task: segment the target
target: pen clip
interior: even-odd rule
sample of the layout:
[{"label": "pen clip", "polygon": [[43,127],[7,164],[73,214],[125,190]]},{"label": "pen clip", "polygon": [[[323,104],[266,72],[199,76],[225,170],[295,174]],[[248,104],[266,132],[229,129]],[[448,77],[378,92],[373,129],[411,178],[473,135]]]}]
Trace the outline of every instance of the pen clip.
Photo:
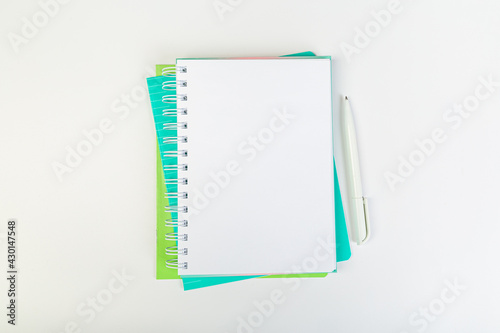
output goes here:
[{"label": "pen clip", "polygon": [[368,240],[370,235],[369,218],[367,204],[367,199],[366,197],[362,197],[363,203],[364,220],[365,224],[365,237],[362,241],[361,239],[358,245],[360,245],[364,243]]}]

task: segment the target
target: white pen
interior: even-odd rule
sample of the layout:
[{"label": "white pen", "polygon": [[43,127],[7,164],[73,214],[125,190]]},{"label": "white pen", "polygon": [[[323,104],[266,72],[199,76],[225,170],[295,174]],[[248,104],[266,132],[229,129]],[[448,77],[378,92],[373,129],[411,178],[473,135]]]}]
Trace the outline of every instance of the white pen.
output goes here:
[{"label": "white pen", "polygon": [[367,241],[370,233],[367,201],[362,192],[361,176],[355,128],[349,101],[347,96],[345,96],[341,116],[341,123],[343,135],[343,143],[346,162],[346,169],[348,178],[349,196],[349,205],[351,209],[351,228],[354,240],[360,245]]}]

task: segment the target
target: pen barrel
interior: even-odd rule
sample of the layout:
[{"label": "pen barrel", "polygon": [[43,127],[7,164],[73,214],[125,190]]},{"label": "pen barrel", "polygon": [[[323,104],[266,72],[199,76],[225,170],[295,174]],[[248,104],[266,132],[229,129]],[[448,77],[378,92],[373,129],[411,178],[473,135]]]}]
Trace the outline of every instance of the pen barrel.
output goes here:
[{"label": "pen barrel", "polygon": [[352,239],[358,243],[356,244],[360,244],[368,237],[367,217],[365,213],[365,204],[362,191],[361,176],[358,154],[358,150],[353,116],[350,107],[349,101],[346,98],[341,118],[343,134],[343,139],[344,153],[346,165],[346,171],[348,182],[348,194],[350,206],[350,222]]},{"label": "pen barrel", "polygon": [[364,201],[362,197],[354,197],[350,199],[351,203],[351,224],[353,229],[353,233],[354,237],[353,237],[357,244],[360,244],[366,236],[365,216]]},{"label": "pen barrel", "polygon": [[359,163],[357,142],[353,116],[348,101],[345,101],[346,104],[344,108],[342,118],[344,146],[344,151],[346,162],[346,168],[349,184],[350,196],[355,198],[358,197],[362,197],[361,173]]}]

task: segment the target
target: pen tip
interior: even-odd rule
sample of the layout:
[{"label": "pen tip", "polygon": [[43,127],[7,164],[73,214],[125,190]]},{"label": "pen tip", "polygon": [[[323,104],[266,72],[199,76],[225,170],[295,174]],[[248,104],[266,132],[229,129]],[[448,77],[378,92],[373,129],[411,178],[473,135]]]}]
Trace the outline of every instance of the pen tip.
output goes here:
[{"label": "pen tip", "polygon": [[345,96],[345,100],[348,100],[348,98],[349,97]]}]

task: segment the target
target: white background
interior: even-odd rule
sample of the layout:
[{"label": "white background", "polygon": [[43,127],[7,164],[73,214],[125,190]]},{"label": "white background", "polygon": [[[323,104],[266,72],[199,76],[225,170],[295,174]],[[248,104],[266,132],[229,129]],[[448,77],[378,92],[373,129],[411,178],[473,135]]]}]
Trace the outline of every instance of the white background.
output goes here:
[{"label": "white background", "polygon": [[[240,328],[239,332],[497,332],[500,328],[500,271],[498,260],[500,160],[498,150],[500,118],[499,109],[500,86],[456,129],[442,118],[449,108],[473,95],[481,75],[500,82],[500,5],[499,1],[401,0],[400,11],[357,53],[347,58],[340,46],[353,43],[358,30],[373,26],[372,11],[387,10],[388,1],[231,1],[231,10],[219,17],[212,0],[184,1],[74,1],[61,5],[57,13],[16,51],[9,40],[9,33],[21,35],[24,17],[31,21],[41,8],[37,1],[14,2],[3,0],[0,16],[0,204],[2,272],[6,270],[6,220],[11,217],[19,219],[19,289],[18,327],[7,326],[4,305],[1,314],[1,332],[63,332],[71,321],[83,332],[238,332],[239,318],[259,324]],[[339,272],[322,279],[301,280],[297,289],[281,280],[251,280],[184,293],[179,281],[155,281],[155,135],[149,102],[142,95],[127,114],[113,112],[112,105],[124,107],[121,97],[145,86],[146,69],[158,63],[173,63],[176,57],[271,56],[307,51],[334,56],[335,120],[341,93],[350,95],[357,128],[363,181],[369,199],[373,236],[365,246],[352,245],[352,259],[339,265]],[[383,174],[398,171],[399,155],[406,159],[418,148],[414,141],[428,139],[435,128],[441,128],[448,138],[392,191]],[[114,128],[61,182],[52,168],[55,162],[64,163],[68,147],[73,149],[85,139],[83,131],[94,129],[108,117]],[[136,277],[92,318],[77,314],[76,309],[107,289],[115,271]],[[260,315],[254,302],[266,303],[274,289],[282,292],[285,300],[268,316]],[[345,192],[339,131],[337,120],[335,149],[345,201]],[[0,279],[0,304],[6,304],[7,280]],[[430,306],[428,320],[417,312]],[[466,287],[453,293],[447,283]]]}]

